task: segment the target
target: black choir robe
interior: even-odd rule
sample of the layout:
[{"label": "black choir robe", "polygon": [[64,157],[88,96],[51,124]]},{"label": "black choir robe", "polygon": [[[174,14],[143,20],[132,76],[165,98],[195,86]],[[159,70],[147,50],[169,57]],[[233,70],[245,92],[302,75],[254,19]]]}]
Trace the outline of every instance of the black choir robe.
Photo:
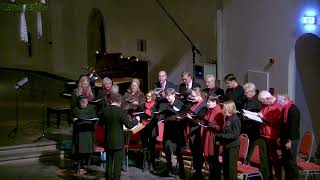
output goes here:
[{"label": "black choir robe", "polygon": [[243,110],[243,105],[245,97],[244,94],[244,90],[242,86],[238,85],[237,87],[233,88],[229,88],[226,90],[225,97],[225,101],[230,100],[234,101],[237,109],[239,112],[242,108]]}]

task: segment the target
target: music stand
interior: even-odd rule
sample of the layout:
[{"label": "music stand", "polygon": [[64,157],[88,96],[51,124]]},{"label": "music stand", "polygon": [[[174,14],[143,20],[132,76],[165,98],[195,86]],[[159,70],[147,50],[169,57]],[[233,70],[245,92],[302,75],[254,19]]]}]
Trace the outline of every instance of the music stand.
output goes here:
[{"label": "music stand", "polygon": [[16,120],[16,126],[13,130],[12,129],[8,135],[8,137],[12,137],[14,134],[14,137],[17,133],[19,126],[19,109],[18,105],[19,99],[19,90],[24,88],[22,87],[29,81],[28,77],[25,77],[19,81],[15,84],[15,92],[16,96],[15,100],[16,118],[15,116]]}]

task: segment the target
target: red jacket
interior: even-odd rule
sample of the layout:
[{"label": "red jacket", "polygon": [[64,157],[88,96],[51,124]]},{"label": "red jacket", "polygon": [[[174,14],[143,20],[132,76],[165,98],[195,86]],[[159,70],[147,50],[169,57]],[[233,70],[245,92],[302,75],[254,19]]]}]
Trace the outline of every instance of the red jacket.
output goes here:
[{"label": "red jacket", "polygon": [[282,106],[275,100],[273,104],[271,105],[263,105],[260,112],[263,116],[263,119],[268,122],[266,122],[262,124],[260,130],[261,136],[262,136],[268,139],[276,139],[280,137],[280,127],[282,123]]},{"label": "red jacket", "polygon": [[206,119],[210,124],[210,125],[215,128],[208,128],[202,127],[201,129],[202,145],[204,156],[204,157],[213,156],[215,152],[214,153],[215,141],[215,135],[216,133],[220,133],[222,128],[224,124],[224,115],[220,105],[217,105],[216,107],[211,110],[209,109],[204,119]]}]

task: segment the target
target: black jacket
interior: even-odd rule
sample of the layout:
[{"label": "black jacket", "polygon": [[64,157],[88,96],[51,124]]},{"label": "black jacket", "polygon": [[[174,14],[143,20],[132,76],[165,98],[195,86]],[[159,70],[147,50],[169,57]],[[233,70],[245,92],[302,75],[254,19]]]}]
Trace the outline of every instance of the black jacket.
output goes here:
[{"label": "black jacket", "polygon": [[92,105],[88,105],[85,109],[80,108],[77,106],[72,109],[72,118],[78,118],[78,120],[74,121],[73,128],[73,152],[76,153],[90,153],[94,152],[94,129],[92,121],[84,120],[87,119],[95,118],[96,114]]},{"label": "black jacket", "polygon": [[289,109],[288,112],[287,122],[285,123],[283,122],[281,129],[281,140],[282,144],[284,144],[288,142],[288,140],[298,140],[300,136],[299,132],[300,130],[300,112],[296,105],[293,104]]},{"label": "black jacket", "polygon": [[260,112],[262,104],[258,99],[257,96],[255,96],[250,99],[247,98],[244,100],[243,109],[254,112]]},{"label": "black jacket", "polygon": [[243,110],[243,105],[245,97],[244,94],[244,90],[242,86],[239,85],[235,88],[228,88],[226,91],[225,96],[225,100],[231,100],[235,102],[237,110],[239,110],[239,112],[242,108]]},{"label": "black jacket", "polygon": [[[241,116],[241,133],[243,134],[247,134],[249,137],[250,141],[253,141],[259,137],[260,133],[260,123],[255,121],[250,120],[247,118],[243,116]],[[257,96],[255,96],[250,99],[245,99],[243,107],[243,109],[254,112],[259,112],[261,108],[262,104],[258,99]]]},{"label": "black jacket", "polygon": [[226,123],[223,129],[223,133],[217,134],[217,138],[219,138],[219,141],[222,142],[223,145],[226,149],[238,146],[240,145],[240,140],[239,135],[240,137],[241,124],[240,120],[238,116],[234,114],[235,115],[230,116],[228,120],[224,123]]},{"label": "black jacket", "polygon": [[105,126],[105,140],[106,148],[109,149],[122,149],[124,145],[124,137],[123,124],[126,128],[131,129],[139,122],[135,119],[131,121],[129,118],[127,113],[117,106],[111,105],[104,108],[102,109],[101,113],[101,117],[100,119],[104,122]]},{"label": "black jacket", "polygon": [[[165,89],[169,88],[173,88],[176,89],[176,84],[175,84],[172,82],[167,80],[166,83]],[[153,88],[156,89],[157,88],[161,88],[160,82],[158,81],[155,83],[154,84]]]},{"label": "black jacket", "polygon": [[[179,86],[179,92],[181,93],[185,93],[187,91],[186,84],[185,83],[181,83]],[[191,89],[198,87],[201,88],[201,85],[198,83],[194,81],[192,81],[192,85]]]},{"label": "black jacket", "polygon": [[176,116],[180,116],[179,115],[184,108],[184,104],[178,99],[176,99],[172,105],[165,103],[160,104],[159,111],[160,112],[165,112],[167,113],[163,114],[164,124],[164,133],[163,137],[164,141],[168,140],[173,141],[171,142],[181,145],[179,146],[183,146],[185,145],[185,141],[184,130],[183,122],[176,119]]},{"label": "black jacket", "polygon": [[224,90],[218,87],[215,87],[211,89],[207,88],[203,89],[203,92],[206,92],[208,96],[213,95],[218,95],[223,96],[224,94]]}]

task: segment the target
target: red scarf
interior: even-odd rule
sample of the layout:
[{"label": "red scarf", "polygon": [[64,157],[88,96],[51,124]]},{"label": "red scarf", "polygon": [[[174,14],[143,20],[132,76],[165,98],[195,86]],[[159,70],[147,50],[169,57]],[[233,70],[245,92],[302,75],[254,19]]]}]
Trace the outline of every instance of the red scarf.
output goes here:
[{"label": "red scarf", "polygon": [[218,104],[213,108],[208,110],[208,111],[204,117],[204,119],[211,123],[215,120],[214,117],[215,115],[216,117],[216,112],[222,111],[220,105]]},{"label": "red scarf", "polygon": [[288,116],[288,112],[292,105],[293,105],[293,101],[291,100],[289,100],[285,106],[284,109],[284,123],[288,122],[287,121]]},{"label": "red scarf", "polygon": [[205,100],[202,99],[199,101],[191,107],[191,111],[193,111],[194,112],[197,107]]},{"label": "red scarf", "polygon": [[151,116],[152,111],[152,107],[154,107],[155,103],[154,101],[148,101],[150,102],[145,102],[145,106],[144,104],[145,109],[145,113],[150,116]]}]

